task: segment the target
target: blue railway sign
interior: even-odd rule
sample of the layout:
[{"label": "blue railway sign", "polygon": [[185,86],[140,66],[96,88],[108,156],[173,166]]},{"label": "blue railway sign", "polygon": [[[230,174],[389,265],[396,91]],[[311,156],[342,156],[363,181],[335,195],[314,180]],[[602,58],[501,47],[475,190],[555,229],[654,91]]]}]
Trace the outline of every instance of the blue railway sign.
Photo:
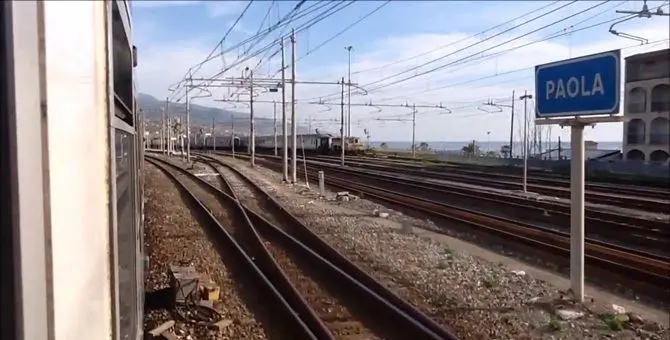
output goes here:
[{"label": "blue railway sign", "polygon": [[621,75],[620,50],[616,50],[535,66],[536,117],[541,118],[592,115],[613,114],[618,113],[620,104],[620,82]]}]

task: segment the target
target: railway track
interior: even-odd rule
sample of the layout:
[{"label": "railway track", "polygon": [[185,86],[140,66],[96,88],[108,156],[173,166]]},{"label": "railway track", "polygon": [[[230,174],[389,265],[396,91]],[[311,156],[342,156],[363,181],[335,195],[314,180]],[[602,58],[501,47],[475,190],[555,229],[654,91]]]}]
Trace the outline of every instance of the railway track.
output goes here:
[{"label": "railway track", "polygon": [[[568,231],[570,224],[570,206],[556,202],[531,199],[521,196],[513,196],[493,191],[479,190],[432,180],[373,170],[356,169],[356,177],[364,178],[367,183],[376,183],[383,187],[401,184],[403,193],[413,193],[423,197],[464,208],[476,206],[478,210],[489,211],[502,217],[511,218],[521,218],[536,225],[559,231]],[[645,252],[652,252],[666,258],[670,255],[670,226],[665,219],[649,219],[607,211],[587,208],[585,222],[587,236],[595,239],[606,240],[623,245],[634,247]],[[325,170],[342,174],[351,173],[353,169],[343,169],[337,165],[308,161],[310,165]]]},{"label": "railway track", "polygon": [[[338,173],[330,171],[326,177],[327,185],[355,193],[361,193],[366,197],[408,209],[421,212],[427,215],[467,226],[473,229],[497,235],[507,240],[512,240],[518,243],[527,245],[534,249],[552,253],[565,260],[569,259],[570,240],[568,234],[524,223],[518,219],[504,218],[462,208],[406,193],[402,183],[387,183],[384,187],[365,184],[366,180],[353,171]],[[670,283],[670,263],[663,257],[596,240],[588,240],[585,244],[586,252],[585,262],[593,268],[601,268],[622,278],[631,278],[652,286],[666,294]],[[279,164],[270,160],[260,159],[256,161],[275,170],[280,170]],[[316,171],[308,169],[308,175],[311,181],[317,181]],[[303,169],[299,169],[299,174],[304,175]]]},{"label": "railway track", "polygon": [[[508,190],[519,190],[523,187],[519,176],[471,170],[455,169],[449,168],[436,171],[434,167],[428,167],[417,165],[406,165],[358,157],[353,160],[349,160],[346,164],[369,169],[391,172],[442,180],[456,181],[470,184]],[[586,200],[593,203],[604,204],[661,213],[670,213],[670,191],[662,189],[651,189],[627,186],[615,186],[587,183],[585,195]],[[529,191],[545,195],[566,198],[570,197],[569,181],[565,180],[548,179],[529,177],[527,182]],[[318,156],[310,159],[339,165],[340,160],[330,156]]]},{"label": "railway track", "polygon": [[[215,164],[213,160],[202,157],[201,161],[213,167],[223,181],[204,180],[172,163],[156,158],[151,159],[161,164],[193,192],[214,217],[225,220],[232,225],[238,222],[236,227],[227,227],[232,238],[239,243],[241,248],[256,259],[258,266],[285,299],[313,335],[321,339],[369,339],[379,337],[388,338],[455,339],[454,336],[376,282],[372,283],[361,280],[362,271],[355,276],[348,274],[358,268],[324,243],[315,242],[316,235],[312,234],[310,244],[303,239],[310,239],[307,228],[295,224],[297,220],[280,207],[268,208],[278,203],[265,194],[260,189],[249,186],[242,196],[244,177],[231,182],[229,169],[223,169],[223,163]],[[237,205],[237,220],[232,220],[233,213],[226,214],[216,207],[225,201],[230,212]],[[303,240],[289,234],[292,228]],[[271,211],[285,211],[283,215]],[[256,189],[256,194],[248,195]]]},{"label": "railway track", "polygon": [[[482,207],[477,210],[493,211],[497,216],[514,219],[521,217],[535,225],[558,231],[568,231],[570,224],[570,207],[557,205],[546,202],[531,200],[526,198],[497,194],[493,192],[467,190],[461,187],[441,186],[426,180],[416,180],[380,173],[364,171],[357,171],[355,176],[368,184],[375,184],[380,187],[392,187],[402,182],[402,193],[415,195],[466,209],[473,206]],[[657,254],[666,260],[670,258],[670,226],[666,221],[639,219],[629,216],[608,214],[596,211],[589,211],[586,216],[585,223],[587,237],[618,242],[625,240],[625,246],[635,247],[643,254],[650,256]],[[339,173],[343,177],[348,176],[351,172],[337,167],[327,167],[328,174]]]},{"label": "railway track", "polygon": [[[480,172],[486,174],[504,174],[521,178],[522,167],[507,165],[489,166],[449,162],[425,159],[414,159],[405,157],[387,156],[378,156],[369,154],[361,157],[367,159],[376,159],[382,161],[386,161],[397,162],[401,164],[419,165],[434,169],[446,169],[466,172]],[[636,179],[626,175],[618,176],[611,174],[607,177],[596,177],[589,180],[589,185],[611,187],[615,189],[622,185],[644,190],[653,190],[659,187],[667,187],[668,179],[656,178]],[[534,178],[569,183],[569,174],[561,173],[557,173],[552,171],[529,169],[529,176]]]},{"label": "railway track", "polygon": [[220,222],[222,216],[215,216],[202,200],[198,199],[195,190],[195,181],[159,159],[145,155],[145,160],[157,167],[176,183],[177,187],[187,198],[204,219],[210,232],[215,235],[219,247],[218,251],[222,254],[231,253],[238,262],[240,267],[245,269],[252,281],[258,285],[266,294],[268,306],[272,313],[283,319],[285,323],[286,332],[299,339],[320,339],[305,322],[282,292],[277,289],[270,278],[266,275],[260,267],[262,264],[257,265],[254,260],[240,244],[231,230],[232,221],[226,221],[227,227]]}]

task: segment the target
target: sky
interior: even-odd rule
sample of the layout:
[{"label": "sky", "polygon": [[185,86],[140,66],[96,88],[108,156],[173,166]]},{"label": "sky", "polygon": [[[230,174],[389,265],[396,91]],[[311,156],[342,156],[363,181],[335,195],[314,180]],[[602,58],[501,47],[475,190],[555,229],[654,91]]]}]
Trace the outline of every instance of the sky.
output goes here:
[{"label": "sky", "polygon": [[[608,33],[611,24],[624,17],[617,10],[640,11],[643,1],[356,1],[344,4],[306,1],[290,25],[270,30],[297,5],[296,1],[243,1],[132,1],[133,34],[139,57],[137,72],[139,91],[160,98],[183,99],[183,94],[167,90],[181,82],[191,69],[213,54],[212,58],[192,73],[194,79],[241,77],[246,66],[253,69],[255,79],[280,78],[281,60],[278,37],[287,36],[292,28],[296,28],[296,119],[321,131],[339,133],[341,87],[336,82],[347,77],[350,64],[352,82],[365,89],[366,93],[352,86],[351,135],[362,136],[367,129],[373,141],[409,141],[412,134],[411,109],[404,107],[381,107],[373,105],[417,105],[416,136],[419,141],[509,140],[512,96],[514,90],[515,125],[514,138],[520,140],[525,102],[518,99],[526,91],[533,95],[535,65],[621,48],[622,57],[669,47],[669,17],[635,18],[616,25],[615,30],[646,39],[647,44]],[[222,99],[248,101],[249,95],[230,96],[245,90],[237,88],[209,87],[207,92],[199,90],[191,102],[248,114],[250,108],[244,103],[221,102]],[[622,123],[603,123],[584,131],[586,140],[621,141]],[[255,116],[273,117],[273,101],[281,102],[281,94],[260,90],[254,98]],[[569,129],[543,127],[542,136],[569,140]],[[304,23],[332,6],[337,6],[329,16],[305,29]],[[291,77],[291,41],[285,39],[286,76]],[[647,1],[650,10],[661,6],[665,13],[669,12],[668,1]],[[530,99],[526,104],[531,122],[535,103]],[[497,107],[482,105],[488,101],[503,105]],[[287,101],[292,97],[287,85]],[[216,47],[225,34],[226,40]],[[334,104],[319,105],[320,101]]]}]

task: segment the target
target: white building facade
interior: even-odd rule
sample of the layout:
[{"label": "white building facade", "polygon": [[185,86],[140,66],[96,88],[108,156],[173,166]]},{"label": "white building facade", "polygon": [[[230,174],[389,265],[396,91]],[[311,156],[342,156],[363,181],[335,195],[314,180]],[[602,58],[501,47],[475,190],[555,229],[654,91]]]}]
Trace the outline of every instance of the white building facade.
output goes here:
[{"label": "white building facade", "polygon": [[626,58],[626,64],[624,98],[624,115],[628,118],[623,128],[623,156],[626,161],[641,161],[655,163],[667,163],[670,152],[670,127],[669,123],[670,115],[670,49],[657,51],[634,55]]}]

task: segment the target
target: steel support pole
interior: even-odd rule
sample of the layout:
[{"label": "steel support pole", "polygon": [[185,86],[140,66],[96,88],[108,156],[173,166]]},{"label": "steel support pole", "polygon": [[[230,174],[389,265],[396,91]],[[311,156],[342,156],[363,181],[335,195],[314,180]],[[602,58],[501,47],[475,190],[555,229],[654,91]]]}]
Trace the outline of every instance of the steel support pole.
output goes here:
[{"label": "steel support pole", "polygon": [[191,87],[187,87],[186,94],[186,148],[186,160],[189,165],[190,163],[190,109],[189,88]]},{"label": "steel support pole", "polygon": [[250,70],[249,76],[250,84],[250,133],[249,131],[250,136],[249,151],[251,156],[250,161],[251,167],[255,166],[255,140],[254,121],[254,117],[253,94],[253,70]]},{"label": "steel support pole", "polygon": [[348,46],[347,48],[348,52],[348,98],[347,119],[347,137],[351,137],[351,51],[353,47],[352,46]]},{"label": "steel support pole", "polygon": [[169,99],[170,98],[166,97],[166,111],[165,109],[166,115],[166,119],[167,139],[167,156],[170,156],[172,150],[171,145],[172,147],[171,135],[171,131],[169,111]]},{"label": "steel support pole", "polygon": [[215,129],[215,118],[213,118],[212,121],[212,126],[211,135],[213,143],[213,151],[216,151],[216,146]]},{"label": "steel support pole", "polygon": [[278,154],[277,143],[277,129],[276,125],[277,121],[277,111],[276,102],[273,101],[273,140],[274,150],[274,154],[275,158]]},{"label": "steel support pole", "polygon": [[585,227],[584,221],[585,215],[585,194],[584,189],[585,183],[584,140],[583,136],[584,130],[584,125],[576,122],[571,126],[571,209],[570,268],[571,287],[577,301],[582,302],[584,294],[584,257],[585,253],[584,249]]},{"label": "steel support pole", "polygon": [[412,119],[412,158],[415,158],[416,156],[415,134],[416,126],[416,109],[414,105],[413,104]]},{"label": "steel support pole", "polygon": [[524,91],[524,95],[520,98],[524,100],[524,127],[523,132],[524,130],[523,143],[523,182],[522,184],[523,188],[523,192],[526,193],[527,191],[527,180],[528,144],[528,125],[527,102],[528,99],[532,98],[532,95],[528,95],[526,90]]},{"label": "steel support pole", "polygon": [[287,126],[286,105],[286,101],[285,62],[284,41],[283,36],[280,42],[281,50],[281,61],[282,67],[281,71],[282,83],[282,179],[284,182],[288,182],[288,149]]},{"label": "steel support pole", "polygon": [[510,150],[509,159],[513,159],[513,139],[514,123],[515,105],[514,107],[515,101],[515,92],[513,89],[512,96],[511,113],[510,134]]},{"label": "steel support pole", "polygon": [[291,108],[292,106],[291,115],[291,128],[292,132],[291,155],[292,153],[291,162],[291,182],[296,184],[297,180],[297,132],[296,109],[296,98],[295,94],[296,80],[296,40],[295,31],[296,30],[292,29],[291,39],[292,45],[292,63],[291,102]]},{"label": "steel support pole", "polygon": [[342,77],[341,82],[342,80],[341,91],[341,130],[340,134],[341,138],[341,165],[344,166],[345,164],[345,128],[344,121],[345,117],[344,112],[344,77]]}]

